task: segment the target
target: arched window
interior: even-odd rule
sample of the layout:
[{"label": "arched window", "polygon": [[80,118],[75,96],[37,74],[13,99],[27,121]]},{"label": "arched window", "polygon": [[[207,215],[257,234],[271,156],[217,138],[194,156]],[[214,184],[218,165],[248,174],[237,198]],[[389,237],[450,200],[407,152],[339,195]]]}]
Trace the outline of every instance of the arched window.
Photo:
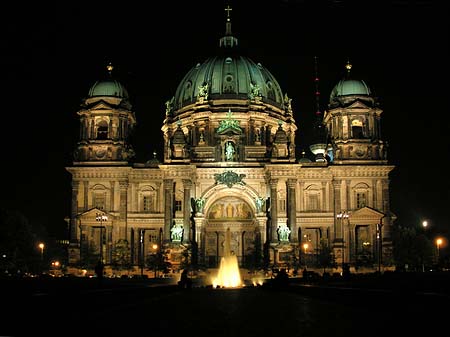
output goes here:
[{"label": "arched window", "polygon": [[367,184],[363,183],[359,183],[353,188],[354,198],[354,204],[356,209],[359,209],[364,207],[369,206],[369,199],[368,201],[369,193],[369,187]]},{"label": "arched window", "polygon": [[322,208],[320,206],[321,204],[321,190],[319,186],[315,185],[311,185],[306,188],[305,192],[306,210],[309,211],[318,211]]},{"label": "arched window", "polygon": [[101,210],[106,210],[106,199],[108,194],[108,190],[104,185],[98,184],[92,187],[92,206]]},{"label": "arched window", "polygon": [[156,208],[156,189],[152,186],[142,186],[140,190],[140,204],[139,208],[141,212],[152,213],[150,212],[155,212]]},{"label": "arched window", "polygon": [[108,124],[106,121],[102,120],[97,125],[97,137],[95,137],[99,140],[104,140],[108,138]]},{"label": "arched window", "polygon": [[362,121],[356,119],[352,121],[352,138],[355,138],[360,139],[364,138],[363,125]]}]

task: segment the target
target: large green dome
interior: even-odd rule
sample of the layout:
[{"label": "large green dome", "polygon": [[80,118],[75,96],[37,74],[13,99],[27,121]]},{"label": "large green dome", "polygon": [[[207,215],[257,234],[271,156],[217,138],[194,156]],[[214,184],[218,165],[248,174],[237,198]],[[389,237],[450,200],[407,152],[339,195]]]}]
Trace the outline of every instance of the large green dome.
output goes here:
[{"label": "large green dome", "polygon": [[213,57],[208,59],[202,64],[199,63],[188,72],[178,86],[174,98],[174,108],[179,109],[185,105],[192,104],[197,98],[200,88],[206,84],[208,87],[208,97],[211,99],[219,99],[222,97],[228,99],[247,99],[256,89],[261,96],[262,100],[278,106],[283,106],[283,97],[281,89],[275,77],[264,67],[260,63],[256,63],[250,59],[244,56],[238,55],[234,54]]}]

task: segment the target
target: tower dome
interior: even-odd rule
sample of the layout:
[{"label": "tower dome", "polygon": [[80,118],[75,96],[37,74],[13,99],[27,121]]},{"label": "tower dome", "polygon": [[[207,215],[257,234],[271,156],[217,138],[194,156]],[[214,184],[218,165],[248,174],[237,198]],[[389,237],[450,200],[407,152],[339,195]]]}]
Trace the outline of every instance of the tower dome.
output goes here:
[{"label": "tower dome", "polygon": [[330,107],[337,106],[346,106],[353,103],[356,100],[361,100],[366,102],[366,104],[373,105],[375,101],[371,90],[364,80],[352,78],[350,75],[350,71],[352,66],[348,61],[346,65],[347,72],[346,76],[337,83],[332,90],[330,96],[329,103]]},{"label": "tower dome", "polygon": [[127,99],[129,98],[128,93],[125,87],[117,80],[112,78],[112,73],[113,67],[110,63],[107,67],[108,73],[108,77],[105,79],[99,80],[94,83],[90,89],[88,95],[89,98],[103,96],[110,97],[114,97]]},{"label": "tower dome", "polygon": [[368,86],[363,80],[347,79],[341,79],[336,85],[333,89],[330,96],[330,101],[334,99],[335,97],[351,95],[357,95],[370,96],[371,94],[370,88]]},{"label": "tower dome", "polygon": [[110,79],[96,81],[94,85],[90,89],[88,95],[90,97],[95,97],[104,96],[113,97],[124,98],[128,99],[128,93],[124,86],[118,81],[114,79],[110,78]]}]

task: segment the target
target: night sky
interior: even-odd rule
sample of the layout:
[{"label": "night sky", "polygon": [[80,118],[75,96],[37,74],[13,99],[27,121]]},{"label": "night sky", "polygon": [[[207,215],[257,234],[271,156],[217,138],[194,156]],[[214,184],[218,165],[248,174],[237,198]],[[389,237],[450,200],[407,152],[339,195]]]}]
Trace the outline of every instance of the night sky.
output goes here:
[{"label": "night sky", "polygon": [[[165,114],[165,101],[171,98],[184,75],[195,65],[214,55],[220,38],[225,32],[225,1],[166,1],[159,4],[140,1],[113,2],[109,1],[61,1],[51,6],[37,4],[27,7],[18,5],[3,13],[1,47],[2,67],[2,185],[0,191],[2,207],[21,211],[31,222],[44,224],[50,233],[61,238],[65,233],[64,217],[70,214],[71,177],[64,167],[71,165],[72,153],[78,138],[78,119],[76,113],[93,83],[106,74],[106,64],[111,61],[115,68],[113,73],[128,89],[137,120],[133,143],[138,162],[145,162],[156,150],[161,160],[162,148],[162,134],[160,130]],[[433,233],[450,235],[450,224],[445,212],[450,203],[450,186],[447,174],[450,129],[448,119],[449,37],[448,12],[441,1],[392,1],[381,4],[377,1],[231,1],[232,32],[239,40],[242,54],[263,65],[274,75],[281,87],[292,99],[294,114],[299,130],[297,134],[297,149],[299,153],[310,145],[315,108],[314,83],[314,56],[318,57],[321,110],[326,110],[331,89],[344,76],[347,59],[353,64],[352,76],[365,80],[380,100],[382,110],[382,134],[389,144],[388,159],[396,167],[391,176],[391,209],[398,217],[397,224],[419,226],[422,220],[428,220]]]}]

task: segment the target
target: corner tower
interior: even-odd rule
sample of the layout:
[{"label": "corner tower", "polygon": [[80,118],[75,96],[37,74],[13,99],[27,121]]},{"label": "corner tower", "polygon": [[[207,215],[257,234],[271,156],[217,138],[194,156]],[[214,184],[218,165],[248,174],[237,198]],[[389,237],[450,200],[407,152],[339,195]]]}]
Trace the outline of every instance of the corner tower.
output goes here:
[{"label": "corner tower", "polygon": [[333,161],[334,164],[352,164],[373,163],[377,161],[386,165],[386,147],[384,143],[381,139],[380,117],[382,112],[376,99],[367,84],[362,80],[358,80],[351,77],[350,73],[352,66],[349,61],[346,65],[347,72],[345,77],[336,84],[331,93],[328,108],[324,115],[324,121],[331,144]]},{"label": "corner tower", "polygon": [[113,67],[110,63],[107,67],[108,73],[106,78],[102,80],[96,81],[89,91],[88,97],[83,100],[81,108],[77,113],[80,119],[80,138],[74,154],[74,165],[127,165],[129,160],[134,156],[134,152],[128,141],[129,136],[133,129],[136,121],[134,113],[131,109],[128,93],[124,86],[112,76]]}]

